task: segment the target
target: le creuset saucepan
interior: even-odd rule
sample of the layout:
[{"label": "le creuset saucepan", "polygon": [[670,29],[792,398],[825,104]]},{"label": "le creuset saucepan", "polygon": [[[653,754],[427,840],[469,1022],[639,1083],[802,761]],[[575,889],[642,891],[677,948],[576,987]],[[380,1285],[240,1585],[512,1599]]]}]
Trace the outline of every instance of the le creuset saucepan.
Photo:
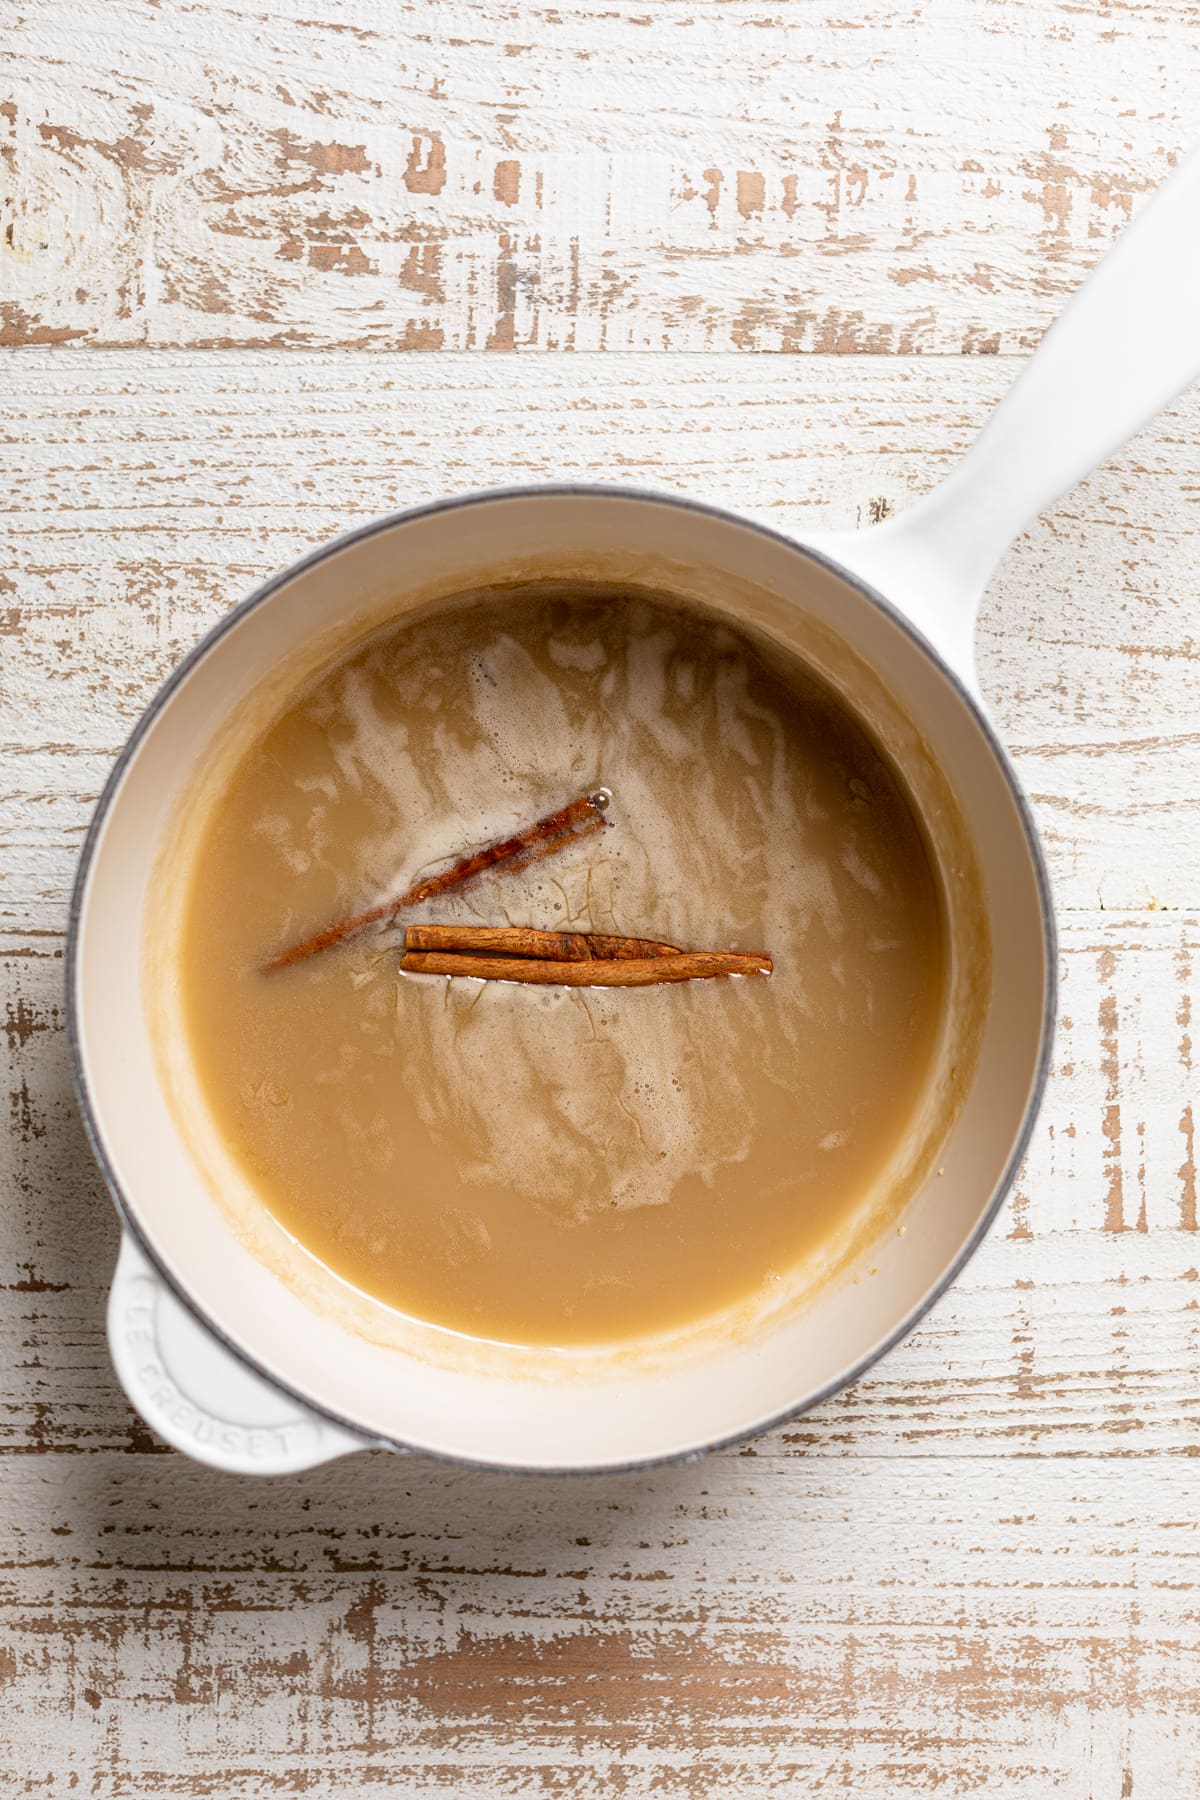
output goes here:
[{"label": "le creuset saucepan", "polygon": [[[613,1469],[695,1454],[798,1412],[852,1381],[917,1322],[977,1247],[1002,1202],[1029,1138],[1046,1077],[1054,1015],[1055,937],[1046,871],[1029,809],[976,688],[972,629],[984,582],[1012,536],[1186,385],[1200,369],[1200,161],[1193,155],[1142,213],[1046,338],[973,448],[937,490],[905,515],[863,532],[798,541],[699,502],[599,486],[544,487],[478,494],[402,512],[352,531],[268,582],[215,627],[165,684],[134,732],[102,794],[81,859],[71,915],[68,985],[71,1040],[82,1114],[124,1226],[108,1321],[114,1362],[133,1404],[169,1442],[218,1467],[275,1474],[375,1444],[512,1469]],[[347,641],[413,602],[529,571],[648,582],[693,596],[814,661],[879,731],[903,768],[934,837],[953,815],[968,832],[991,971],[978,1005],[971,1077],[934,1170],[909,1204],[906,1230],[872,1246],[870,1280],[853,1268],[759,1329],[646,1354],[631,1346],[590,1354],[469,1347],[447,1356],[441,1333],[397,1329],[312,1276],[291,1279],[288,1245],[268,1221],[238,1224],[199,1168],[164,1089],[144,977],[145,922],[180,793],[243,706],[309,646]],[[971,930],[951,902],[951,940],[969,989]]]}]

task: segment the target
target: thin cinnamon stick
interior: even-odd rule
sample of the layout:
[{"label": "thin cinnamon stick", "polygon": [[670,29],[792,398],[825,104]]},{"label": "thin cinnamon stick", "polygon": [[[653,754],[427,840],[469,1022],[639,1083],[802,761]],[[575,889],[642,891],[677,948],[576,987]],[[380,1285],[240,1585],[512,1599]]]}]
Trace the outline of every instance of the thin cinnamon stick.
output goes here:
[{"label": "thin cinnamon stick", "polygon": [[677,946],[648,939],[596,933],[564,932],[522,927],[501,927],[466,924],[422,924],[408,926],[405,937],[405,951],[490,953],[557,962],[647,959],[681,955]]},{"label": "thin cinnamon stick", "polygon": [[503,872],[507,875],[518,873],[559,852],[569,846],[604,828],[606,821],[598,811],[595,817],[582,819],[578,825],[565,833],[545,841],[536,841],[503,860]]},{"label": "thin cinnamon stick", "polygon": [[502,866],[510,870],[522,869],[603,827],[606,793],[584,795],[507,838],[488,845],[464,857],[442,872],[425,878],[400,895],[342,921],[330,925],[272,957],[262,965],[262,973],[271,974],[321,952],[406,909],[471,882],[483,874]]},{"label": "thin cinnamon stick", "polygon": [[636,987],[736,975],[770,975],[773,965],[769,956],[745,953],[680,952],[666,956],[625,960],[558,961],[470,954],[406,951],[398,965],[403,973],[467,977],[476,979],[574,987]]}]

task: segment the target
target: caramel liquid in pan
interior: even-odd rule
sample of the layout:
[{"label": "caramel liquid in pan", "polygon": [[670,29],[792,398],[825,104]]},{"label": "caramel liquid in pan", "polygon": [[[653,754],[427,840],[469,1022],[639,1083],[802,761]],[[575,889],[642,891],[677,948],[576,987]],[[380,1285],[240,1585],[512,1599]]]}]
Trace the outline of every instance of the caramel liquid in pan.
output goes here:
[{"label": "caramel liquid in pan", "polygon": [[[810,677],[777,669],[727,628],[644,596],[538,589],[475,601],[381,633],[313,681],[249,750],[211,812],[190,881],[181,951],[185,1017],[203,1088],[218,1126],[276,1219],[332,1271],[405,1313],[475,1336],[529,1344],[605,1342],[678,1326],[769,1289],[841,1227],[894,1157],[930,1069],[944,988],[943,908],[924,839],[895,771],[859,725]],[[397,975],[398,929],[380,931],[269,977],[258,966],[287,943],[411,884],[420,874],[604,784],[613,795],[606,829],[523,873],[492,874],[408,917],[564,927],[663,938],[687,948],[768,950],[773,975],[624,991],[550,989]]]}]

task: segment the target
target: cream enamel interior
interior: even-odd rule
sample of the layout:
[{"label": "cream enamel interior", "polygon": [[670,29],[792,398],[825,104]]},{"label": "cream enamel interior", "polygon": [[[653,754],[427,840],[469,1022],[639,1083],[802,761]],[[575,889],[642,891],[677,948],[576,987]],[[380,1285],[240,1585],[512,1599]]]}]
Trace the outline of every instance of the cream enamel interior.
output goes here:
[{"label": "cream enamel interior", "polygon": [[[1020,813],[993,747],[954,685],[897,621],[793,546],[722,516],[619,493],[528,493],[400,518],[302,568],[218,635],[157,712],[125,768],[95,845],[77,921],[75,996],[79,1043],[96,1133],[125,1204],[161,1267],[222,1336],[292,1391],[370,1435],[487,1463],[528,1467],[608,1466],[673,1455],[746,1431],[839,1383],[917,1312],[984,1220],[1022,1128],[1041,1055],[1048,974],[1038,879]],[[961,958],[961,1014],[979,1020],[978,1058],[958,1058],[962,1094],[949,1140],[910,1204],[903,1237],[891,1230],[802,1306],[749,1329],[712,1332],[641,1354],[493,1353],[446,1345],[443,1334],[397,1328],[296,1261],[296,1253],[264,1216],[256,1232],[215,1200],[164,1090],[142,991],[142,934],[159,858],[181,791],[238,710],[267,685],[282,690],[321,653],[370,628],[404,596],[418,602],[526,569],[664,586],[676,585],[802,651],[855,702],[900,763],[944,855],[971,860],[956,839],[958,813],[969,820],[977,871],[971,882],[991,945],[992,981],[973,981],[970,955]]]}]

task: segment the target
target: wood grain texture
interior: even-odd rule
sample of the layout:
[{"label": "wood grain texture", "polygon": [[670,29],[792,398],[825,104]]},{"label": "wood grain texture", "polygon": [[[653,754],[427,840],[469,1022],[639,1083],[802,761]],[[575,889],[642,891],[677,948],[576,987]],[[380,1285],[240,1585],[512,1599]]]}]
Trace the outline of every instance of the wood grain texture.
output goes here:
[{"label": "wood grain texture", "polygon": [[835,14],[816,0],[591,0],[566,8],[485,0],[266,1],[252,8],[206,0],[164,6],[132,0],[0,0],[0,323],[6,343],[348,346],[413,349],[760,349],[833,352],[989,352],[1027,348],[1198,127],[1200,0],[1111,5],[1108,0],[916,0]]},{"label": "wood grain texture", "polygon": [[1200,1236],[1197,1231],[1193,972],[1200,964],[1195,698],[1200,402],[1184,401],[1019,543],[989,589],[981,630],[984,687],[1039,808],[1062,915],[1062,1019],[1048,1101],[1015,1193],[987,1244],[919,1330],[850,1391],[748,1447],[654,1475],[568,1482],[483,1477],[379,1453],[266,1484],[218,1477],[161,1448],[125,1405],[108,1365],[102,1313],[118,1228],[85,1146],[70,1090],[62,1014],[62,933],[74,855],[109,762],[159,679],[229,603],[309,544],[369,514],[455,488],[572,474],[701,492],[784,526],[864,520],[921,492],[966,442],[1015,370],[1012,360],[624,358],[509,359],[37,350],[10,355],[0,396],[0,937],[8,1130],[0,1150],[0,1793],[119,1800],[280,1795],[681,1800],[683,1796],[1190,1800],[1200,1785],[1200,1542],[1196,1525],[1200,1416]]}]

